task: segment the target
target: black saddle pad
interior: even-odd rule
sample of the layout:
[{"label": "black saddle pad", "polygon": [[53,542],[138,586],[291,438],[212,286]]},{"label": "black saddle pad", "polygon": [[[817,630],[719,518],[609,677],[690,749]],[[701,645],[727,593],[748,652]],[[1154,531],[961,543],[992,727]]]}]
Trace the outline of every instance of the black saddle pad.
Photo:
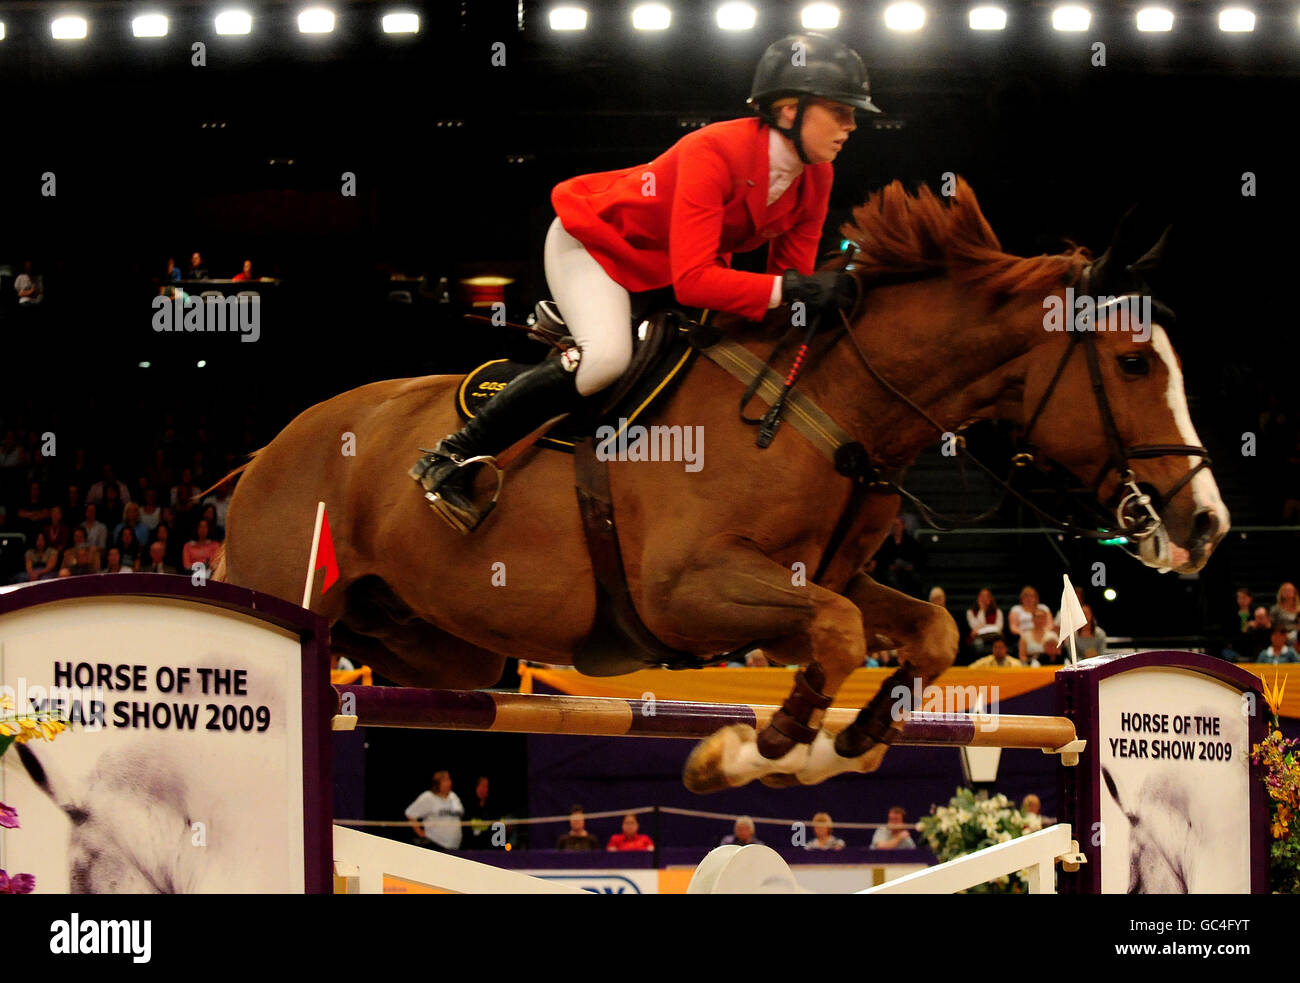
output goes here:
[{"label": "black saddle pad", "polygon": [[[575,414],[560,422],[537,441],[538,445],[572,453],[576,444],[601,426],[613,426],[617,431],[645,415],[680,383],[698,353],[689,340],[692,323],[682,311],[669,309],[651,315],[634,327],[634,351],[629,369],[617,384],[594,398],[600,401],[594,423],[590,414]],[[527,363],[499,359],[485,363],[467,375],[455,393],[455,406],[463,421],[473,418],[482,406],[516,377],[533,366]]]}]

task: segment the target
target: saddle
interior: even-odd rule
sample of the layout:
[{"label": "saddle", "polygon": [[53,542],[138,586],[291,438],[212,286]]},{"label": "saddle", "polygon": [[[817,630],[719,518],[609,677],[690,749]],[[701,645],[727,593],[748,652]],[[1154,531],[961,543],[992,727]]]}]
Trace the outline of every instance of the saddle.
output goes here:
[{"label": "saddle", "polygon": [[[614,517],[607,462],[596,454],[596,433],[610,426],[615,434],[644,418],[679,385],[701,350],[717,337],[684,310],[663,304],[666,292],[634,296],[634,316],[629,328],[633,336],[633,354],[627,371],[608,392],[592,400],[589,410],[568,416],[535,441],[535,445],[575,456],[575,485],[597,589],[596,621],[590,634],[574,651],[574,666],[590,677],[620,675],[648,667],[697,668],[728,660],[732,653],[707,658],[668,647],[647,629],[637,613],[628,588]],[[468,374],[454,395],[456,411],[464,421],[470,419],[514,378],[531,367],[529,363],[504,360],[489,361]],[[536,322],[528,331],[536,339],[561,350],[576,347],[556,306],[548,300],[537,304]]]}]

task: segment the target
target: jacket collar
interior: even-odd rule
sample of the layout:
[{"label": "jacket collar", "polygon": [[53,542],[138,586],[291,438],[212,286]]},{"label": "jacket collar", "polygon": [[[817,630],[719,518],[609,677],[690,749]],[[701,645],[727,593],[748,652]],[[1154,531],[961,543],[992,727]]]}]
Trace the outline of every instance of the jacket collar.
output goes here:
[{"label": "jacket collar", "polygon": [[808,164],[782,196],[769,207],[767,203],[767,196],[770,182],[769,127],[756,119],[756,130],[751,168],[748,181],[747,207],[756,230],[760,229],[793,209],[802,191],[803,180]]}]

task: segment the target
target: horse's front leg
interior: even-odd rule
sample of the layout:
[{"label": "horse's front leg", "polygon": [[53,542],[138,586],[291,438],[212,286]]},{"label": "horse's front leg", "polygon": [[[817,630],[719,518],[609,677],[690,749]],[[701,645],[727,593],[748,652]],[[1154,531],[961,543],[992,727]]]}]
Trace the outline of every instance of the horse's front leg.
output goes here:
[{"label": "horse's front leg", "polygon": [[737,543],[701,551],[671,583],[671,587],[645,603],[646,624],[671,644],[704,637],[723,651],[748,639],[761,638],[765,649],[778,648],[782,662],[802,664],[789,697],[760,734],[747,725],[732,725],[712,735],[695,748],[685,767],[684,782],[693,792],[709,792],[740,786],[765,775],[797,773],[805,766],[810,744],[819,732],[821,717],[846,678],[865,661],[866,647],[860,611],[849,599],[817,586],[794,585],[789,569],[767,558],[750,545]]},{"label": "horse's front leg", "polygon": [[[947,610],[880,584],[863,573],[853,579],[844,593],[856,606],[873,639],[869,649],[898,648],[901,667],[888,678],[850,726],[834,736],[823,729],[812,743],[807,763],[793,775],[798,784],[814,785],[842,772],[870,772],[879,767],[894,732],[901,730],[903,709],[912,709],[910,701],[917,679],[924,688],[951,666],[955,658],[960,638],[956,624]],[[888,636],[889,642],[875,642],[877,634]]]}]

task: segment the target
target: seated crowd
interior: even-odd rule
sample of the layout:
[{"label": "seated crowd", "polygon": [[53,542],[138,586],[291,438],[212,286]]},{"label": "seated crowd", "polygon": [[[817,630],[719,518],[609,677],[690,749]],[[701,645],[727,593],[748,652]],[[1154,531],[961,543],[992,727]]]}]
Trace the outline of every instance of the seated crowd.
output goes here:
[{"label": "seated crowd", "polygon": [[149,572],[187,574],[201,568],[210,574],[220,551],[230,491],[226,486],[200,498],[201,454],[188,466],[173,470],[161,449],[133,487],[117,477],[111,464],[103,464],[96,481],[65,474],[48,481],[30,481],[18,503],[0,503],[0,517],[4,531],[24,533],[27,546],[20,569],[4,572],[5,582],[20,583],[96,573]]}]

